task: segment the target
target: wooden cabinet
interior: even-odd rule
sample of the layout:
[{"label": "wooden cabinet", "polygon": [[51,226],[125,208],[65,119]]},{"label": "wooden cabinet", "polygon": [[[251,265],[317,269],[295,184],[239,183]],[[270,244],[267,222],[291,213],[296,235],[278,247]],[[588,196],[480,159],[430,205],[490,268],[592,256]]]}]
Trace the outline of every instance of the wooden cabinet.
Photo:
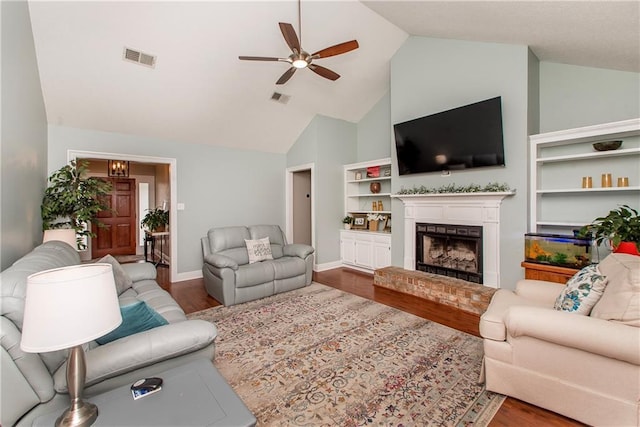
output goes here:
[{"label": "wooden cabinet", "polygon": [[[614,209],[619,205],[626,204],[638,209],[640,205],[640,118],[535,135],[529,137],[530,145],[531,172],[530,183],[530,232],[571,234],[575,230]],[[604,151],[596,151],[593,147],[592,143],[612,140],[623,140],[622,146],[618,150]],[[601,174],[612,174],[612,186],[603,186],[601,182]],[[592,188],[582,188],[582,178],[591,177]],[[628,187],[617,186],[617,178],[628,177]]]},{"label": "wooden cabinet", "polygon": [[391,235],[388,233],[379,233],[363,231],[351,231],[343,230],[340,234],[341,259],[343,264],[347,266],[355,267],[362,270],[370,271],[391,265]]},{"label": "wooden cabinet", "polygon": [[522,262],[521,265],[525,270],[525,278],[528,279],[540,280],[564,284],[579,270],[570,268],[562,267],[526,262]]}]

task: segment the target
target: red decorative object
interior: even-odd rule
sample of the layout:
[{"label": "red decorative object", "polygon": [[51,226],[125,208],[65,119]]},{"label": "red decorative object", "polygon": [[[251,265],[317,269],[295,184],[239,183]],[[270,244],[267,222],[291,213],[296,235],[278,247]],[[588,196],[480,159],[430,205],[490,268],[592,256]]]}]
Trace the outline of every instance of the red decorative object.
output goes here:
[{"label": "red decorative object", "polygon": [[618,246],[614,248],[614,253],[625,253],[633,255],[640,256],[640,254],[636,245],[634,242],[621,242]]},{"label": "red decorative object", "polygon": [[372,167],[367,167],[367,176],[368,178],[372,178],[379,177],[380,175],[380,166],[370,166]]}]

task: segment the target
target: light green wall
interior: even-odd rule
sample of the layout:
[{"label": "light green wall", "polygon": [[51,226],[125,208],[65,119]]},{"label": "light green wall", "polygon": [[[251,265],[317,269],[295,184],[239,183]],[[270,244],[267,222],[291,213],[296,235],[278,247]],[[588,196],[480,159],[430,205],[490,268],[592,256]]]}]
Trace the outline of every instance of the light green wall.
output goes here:
[{"label": "light green wall", "polygon": [[356,162],[356,125],[345,121],[318,115],[312,121],[289,151],[287,155],[287,167],[293,167],[310,163],[314,163],[315,213],[315,220],[316,232],[315,239],[317,264],[333,263],[340,260],[339,245],[339,231],[344,211],[343,178],[343,164]]},{"label": "light green wall", "polygon": [[1,26],[1,55],[2,69],[1,84],[2,122],[0,159],[1,165],[1,204],[0,215],[1,229],[0,266],[3,270],[42,241],[42,223],[40,213],[41,200],[46,184],[47,129],[46,116],[36,60],[35,51],[27,2],[21,1],[4,1],[0,2]]},{"label": "light green wall", "polygon": [[546,62],[540,62],[540,132],[547,132],[623,120],[640,117],[640,73],[635,73]]},{"label": "light green wall", "polygon": [[390,157],[391,153],[392,131],[393,131],[390,120],[390,95],[388,91],[378,102],[357,124],[357,162],[361,162]]},{"label": "light green wall", "polygon": [[202,254],[199,240],[210,228],[218,226],[263,224],[279,224],[284,231],[284,174],[286,159],[285,154],[277,154],[238,150],[206,145],[200,145],[120,134],[56,126],[49,126],[49,170],[53,171],[67,163],[67,149],[172,158],[177,159],[177,201],[185,204],[185,211],[178,211],[178,256],[177,263],[178,273],[198,271],[202,269]]},{"label": "light green wall", "polygon": [[[500,215],[508,220],[502,221],[500,233],[501,259],[501,285],[507,288],[513,287],[516,280],[522,277],[521,261],[527,222],[527,191],[528,79],[529,54],[527,46],[471,42],[415,37],[410,37],[396,53],[391,62],[391,123],[397,123],[497,96],[502,96],[504,141],[506,166],[502,168],[484,168],[465,171],[455,171],[448,177],[443,177],[438,173],[421,174],[398,177],[397,162],[393,149],[393,175],[392,192],[415,186],[437,187],[453,183],[460,185],[475,183],[483,185],[492,182],[505,182],[517,191],[517,195],[504,199]],[[392,204],[393,213],[392,254],[393,265],[403,266],[404,234],[402,216],[402,203],[396,200]]]}]

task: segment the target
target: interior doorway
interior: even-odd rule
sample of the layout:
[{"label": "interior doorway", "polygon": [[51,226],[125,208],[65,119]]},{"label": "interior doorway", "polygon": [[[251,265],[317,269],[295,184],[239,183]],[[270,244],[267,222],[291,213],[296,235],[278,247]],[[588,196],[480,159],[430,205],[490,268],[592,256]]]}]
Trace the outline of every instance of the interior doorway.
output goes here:
[{"label": "interior doorway", "polygon": [[293,226],[292,243],[298,243],[311,245],[312,241],[311,224],[311,170],[302,170],[293,173],[292,198],[293,218]]},{"label": "interior doorway", "polygon": [[314,173],[314,164],[307,164],[287,169],[286,184],[286,230],[287,240],[291,243],[303,243],[315,247],[315,234]]},{"label": "interior doorway", "polygon": [[174,158],[166,158],[125,154],[75,150],[69,150],[67,154],[67,160],[86,159],[121,160],[156,168],[161,169],[166,176],[163,180],[168,188],[164,189],[166,196],[150,202],[150,207],[162,206],[169,210],[169,227],[170,235],[168,247],[164,249],[165,253],[171,261],[169,264],[169,279],[172,283],[178,281],[177,257],[178,259],[177,248],[178,222],[177,219],[177,160]]}]

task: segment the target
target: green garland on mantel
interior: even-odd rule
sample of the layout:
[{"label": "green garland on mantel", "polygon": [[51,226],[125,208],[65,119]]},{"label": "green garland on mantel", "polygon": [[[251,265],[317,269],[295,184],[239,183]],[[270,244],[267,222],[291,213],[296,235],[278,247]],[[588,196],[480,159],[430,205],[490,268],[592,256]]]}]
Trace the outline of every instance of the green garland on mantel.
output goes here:
[{"label": "green garland on mantel", "polygon": [[464,186],[458,186],[454,183],[442,186],[437,188],[421,186],[419,187],[414,187],[410,189],[401,188],[396,194],[401,195],[424,194],[450,194],[461,193],[508,192],[512,191],[508,184],[504,183],[490,183],[484,186],[476,184],[472,184]]}]

